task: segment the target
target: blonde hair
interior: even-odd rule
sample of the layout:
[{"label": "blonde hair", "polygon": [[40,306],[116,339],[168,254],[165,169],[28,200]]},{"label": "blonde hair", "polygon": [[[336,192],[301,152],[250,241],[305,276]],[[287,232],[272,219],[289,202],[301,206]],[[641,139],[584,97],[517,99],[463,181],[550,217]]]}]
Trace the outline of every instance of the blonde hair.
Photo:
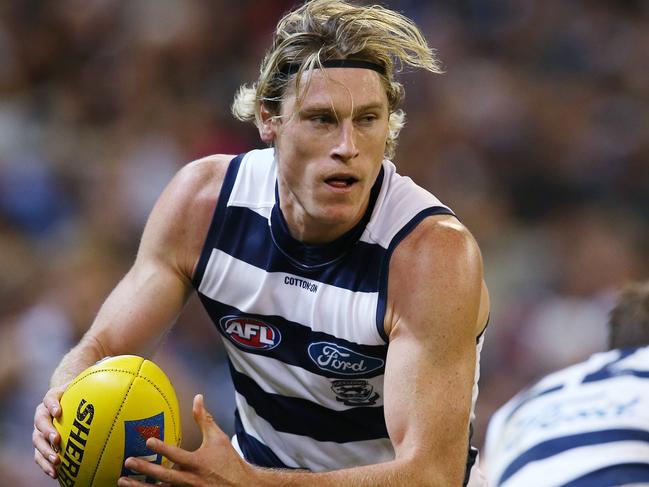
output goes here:
[{"label": "blonde hair", "polygon": [[[405,65],[425,69],[434,73],[442,73],[439,63],[418,27],[409,19],[399,13],[377,5],[369,6],[356,6],[341,0],[311,0],[283,17],[278,23],[271,46],[261,63],[259,79],[251,86],[244,85],[239,88],[232,106],[232,113],[238,120],[254,122],[258,127],[261,123],[261,108],[263,104],[272,114],[279,115],[282,98],[291,82],[295,83],[296,93],[299,93],[299,81],[304,71],[323,67],[322,62],[331,59],[352,59],[372,62],[384,69],[385,73],[380,75],[388,96],[389,120],[389,131],[385,152],[387,158],[393,157],[399,132],[405,123],[405,113],[399,107],[404,95],[403,85],[394,79],[394,72],[402,70]],[[300,65],[294,75],[286,75],[285,68],[290,65]]]}]

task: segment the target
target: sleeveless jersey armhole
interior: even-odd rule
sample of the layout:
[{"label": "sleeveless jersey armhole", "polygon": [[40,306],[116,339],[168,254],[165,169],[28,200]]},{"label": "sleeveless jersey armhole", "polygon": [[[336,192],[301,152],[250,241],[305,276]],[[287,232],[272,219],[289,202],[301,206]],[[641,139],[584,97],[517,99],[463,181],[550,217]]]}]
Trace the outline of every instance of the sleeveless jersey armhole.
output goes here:
[{"label": "sleeveless jersey armhole", "polygon": [[227,206],[239,169],[241,163],[245,154],[240,154],[230,161],[221,189],[211,222],[201,252],[196,270],[192,279],[193,286],[198,289],[202,280],[208,262],[213,248],[211,242],[215,241],[222,228],[221,224],[224,220],[224,216]]},{"label": "sleeveless jersey armhole", "polygon": [[491,314],[489,313],[486,320],[484,325],[482,329],[476,337],[476,343],[480,342],[479,341],[484,335],[487,329],[490,322],[491,316]]},{"label": "sleeveless jersey armhole", "polygon": [[378,303],[376,314],[376,324],[378,333],[387,344],[389,339],[385,332],[384,322],[387,305],[389,267],[392,254],[400,242],[411,233],[418,224],[424,219],[430,216],[441,215],[447,215],[456,216],[451,210],[445,207],[438,206],[424,209],[418,213],[394,236],[389,245],[380,271]]}]

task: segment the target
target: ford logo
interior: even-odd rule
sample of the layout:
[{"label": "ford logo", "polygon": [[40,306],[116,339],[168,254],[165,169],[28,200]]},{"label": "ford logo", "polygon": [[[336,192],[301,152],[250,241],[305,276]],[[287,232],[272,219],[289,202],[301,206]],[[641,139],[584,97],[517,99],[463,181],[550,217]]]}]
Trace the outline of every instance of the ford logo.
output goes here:
[{"label": "ford logo", "polygon": [[317,367],[328,372],[332,372],[337,374],[350,376],[366,374],[381,368],[384,364],[384,360],[375,357],[371,357],[333,343],[325,342],[317,342],[309,345],[308,350],[309,357],[315,363]]}]

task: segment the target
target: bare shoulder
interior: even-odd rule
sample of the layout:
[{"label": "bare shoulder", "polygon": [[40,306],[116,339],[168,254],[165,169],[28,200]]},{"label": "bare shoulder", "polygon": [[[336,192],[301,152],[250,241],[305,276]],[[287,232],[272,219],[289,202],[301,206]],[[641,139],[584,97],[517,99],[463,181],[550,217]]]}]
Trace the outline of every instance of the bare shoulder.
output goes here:
[{"label": "bare shoulder", "polygon": [[226,155],[213,155],[188,163],[179,170],[160,196],[147,222],[140,249],[144,255],[155,255],[171,264],[183,275],[190,279],[199,256],[219,197],[222,184],[230,162],[234,156]]},{"label": "bare shoulder", "polygon": [[181,198],[182,202],[192,205],[200,205],[213,200],[218,197],[229,163],[234,156],[228,155],[213,155],[196,160],[187,164],[181,168],[169,187]]},{"label": "bare shoulder", "polygon": [[432,216],[425,219],[397,246],[392,261],[396,268],[403,267],[407,268],[415,264],[424,271],[434,269],[441,270],[445,268],[450,271],[463,268],[468,271],[472,269],[481,272],[481,254],[477,243],[467,228],[453,216],[445,215],[441,216]]},{"label": "bare shoulder", "polygon": [[441,318],[448,315],[464,316],[471,324],[471,333],[481,330],[488,314],[488,297],[483,279],[482,257],[476,240],[466,227],[454,217],[445,215],[427,217],[397,246],[391,260],[388,288],[389,309],[394,313],[386,323],[386,332],[390,332],[390,323],[396,323],[404,316],[416,312]]}]

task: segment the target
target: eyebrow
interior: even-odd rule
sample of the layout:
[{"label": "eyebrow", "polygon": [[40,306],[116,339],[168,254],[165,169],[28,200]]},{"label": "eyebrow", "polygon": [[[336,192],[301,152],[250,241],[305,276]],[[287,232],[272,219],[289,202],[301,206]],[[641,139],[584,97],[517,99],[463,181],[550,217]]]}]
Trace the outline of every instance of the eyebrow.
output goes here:
[{"label": "eyebrow", "polygon": [[[303,115],[309,115],[326,113],[327,114],[331,113],[335,113],[334,108],[329,104],[323,105],[317,105],[304,107],[299,110],[299,113]],[[382,109],[384,105],[379,102],[372,102],[367,104],[354,107],[354,115],[365,112],[378,109]]]}]

